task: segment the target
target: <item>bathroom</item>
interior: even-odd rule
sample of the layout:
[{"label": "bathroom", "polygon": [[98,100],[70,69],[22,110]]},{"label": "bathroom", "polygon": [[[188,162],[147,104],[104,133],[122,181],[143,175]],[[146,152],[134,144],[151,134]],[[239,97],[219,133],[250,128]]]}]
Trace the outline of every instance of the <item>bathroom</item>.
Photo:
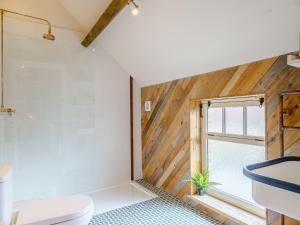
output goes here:
[{"label": "bathroom", "polygon": [[[187,220],[187,224],[246,224],[247,219],[255,222],[247,224],[300,225],[299,219],[265,205],[260,214],[245,208],[245,217],[237,218],[225,210],[228,205],[222,205],[221,210],[214,205],[215,198],[208,190],[209,202],[194,197],[195,191],[188,180],[203,161],[201,153],[193,151],[193,147],[201,149],[200,141],[193,143],[193,131],[196,136],[201,129],[191,122],[199,120],[200,102],[227,101],[227,98],[254,98],[257,104],[265,110],[265,133],[261,142],[264,147],[265,161],[285,156],[299,157],[297,131],[284,131],[282,142],[278,123],[279,113],[283,114],[283,122],[290,122],[286,126],[298,126],[298,95],[284,98],[282,104],[290,109],[280,111],[278,95],[284,92],[299,91],[300,79],[298,44],[300,21],[300,0],[290,0],[285,4],[276,0],[273,6],[266,1],[240,4],[233,0],[227,5],[223,3],[224,12],[216,2],[190,0],[189,5],[177,1],[169,12],[171,0],[160,1],[62,0],[0,0],[2,30],[2,60],[0,127],[0,172],[4,174],[0,183],[8,181],[10,186],[1,189],[4,200],[0,198],[0,209],[9,210],[9,217],[0,225],[41,225],[60,224],[64,225],[133,224],[181,224]],[[189,214],[176,219],[176,212],[166,209],[170,215],[165,213],[161,195],[161,190],[167,193],[173,204],[178,199],[193,206],[187,209]],[[151,210],[152,200],[162,212],[151,211],[148,216],[143,214],[134,222],[123,222],[142,205]],[[216,197],[217,201],[233,206],[234,214],[243,214],[240,206]],[[258,32],[244,44],[244,39],[256,30],[256,25]],[[237,3],[241,14],[235,13],[231,5]],[[249,23],[242,15],[249,16],[258,13]],[[104,19],[108,24],[100,29],[100,22]],[[213,8],[221,16],[216,19],[213,15]],[[203,21],[205,16],[211,19],[207,25]],[[57,207],[58,215],[49,213]],[[220,31],[212,28],[220,23]],[[113,217],[115,212],[121,213],[118,218]],[[192,27],[185,26],[185,19]],[[280,31],[275,28],[274,23],[278,24]],[[203,137],[199,135],[194,138],[199,140]],[[171,222],[166,219],[175,216]],[[280,8],[284,17],[280,18]],[[169,28],[170,35],[164,32]],[[299,205],[299,192],[296,199]],[[9,204],[4,203],[7,196]],[[274,37],[274,44],[269,40]],[[259,10],[255,12],[256,3]]]}]

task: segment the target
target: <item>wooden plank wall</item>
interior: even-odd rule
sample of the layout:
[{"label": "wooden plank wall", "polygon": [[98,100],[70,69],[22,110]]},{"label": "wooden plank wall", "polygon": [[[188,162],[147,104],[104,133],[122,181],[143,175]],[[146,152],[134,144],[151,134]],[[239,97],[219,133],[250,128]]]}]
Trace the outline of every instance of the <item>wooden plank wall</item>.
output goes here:
[{"label": "wooden plank wall", "polygon": [[[283,91],[300,90],[300,70],[286,65],[286,55],[281,56],[205,74],[186,78],[142,88],[142,107],[147,99],[152,101],[152,112],[146,112],[142,108],[142,141],[143,163],[143,172],[144,178],[153,184],[166,190],[179,198],[184,199],[191,191],[190,184],[185,181],[190,177],[192,160],[197,161],[196,156],[191,157],[190,146],[190,99],[213,98],[227,96],[238,96],[252,94],[259,94],[264,93],[266,96],[267,153],[269,160],[279,156],[279,134],[278,123],[279,119],[278,114],[279,110],[278,99],[278,94]],[[300,120],[299,97],[290,98],[285,101],[285,106],[290,108],[286,111],[290,114],[286,119],[286,123],[295,125],[296,124],[300,125]],[[285,139],[286,153],[290,155],[300,155],[300,132],[289,132],[286,133]],[[268,224],[280,224],[278,215],[270,212],[268,218]],[[300,224],[300,222],[287,219],[285,225]],[[220,218],[220,216],[210,212],[216,217],[224,222],[224,218]],[[205,210],[200,205],[199,210]]]}]

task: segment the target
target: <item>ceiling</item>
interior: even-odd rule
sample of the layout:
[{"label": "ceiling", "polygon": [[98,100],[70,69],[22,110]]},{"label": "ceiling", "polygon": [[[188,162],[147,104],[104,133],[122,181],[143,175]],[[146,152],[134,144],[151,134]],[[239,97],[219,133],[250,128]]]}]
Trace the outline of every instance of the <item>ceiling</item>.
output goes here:
[{"label": "ceiling", "polygon": [[110,4],[111,0],[57,0],[79,23],[82,27],[86,34],[89,31],[103,13],[108,6]]},{"label": "ceiling", "polygon": [[149,85],[174,79],[203,73],[249,62],[297,50],[300,30],[300,0],[228,0],[224,1],[216,0],[137,0],[142,9],[139,17],[132,17],[128,8],[121,13],[98,39],[106,50],[111,54],[126,71],[134,76],[142,86]]},{"label": "ceiling", "polygon": [[[135,0],[141,6],[141,12],[139,16],[133,17],[130,12],[130,8],[126,7],[114,20],[106,30],[96,39],[117,62],[143,86],[154,84],[179,78],[203,73],[249,62],[298,50],[298,36],[300,32],[300,0],[228,0],[224,1],[214,0]],[[111,2],[108,0],[0,0],[0,7],[3,7],[48,18],[56,25],[80,31],[86,34]]]},{"label": "ceiling", "polygon": [[[20,12],[20,13],[32,15],[50,20],[53,25],[74,30],[79,31],[83,31],[83,28],[77,20],[57,1],[59,0],[42,0],[44,1],[38,0],[0,0],[0,8],[4,8],[8,10]],[[8,16],[13,16],[12,14]]]}]

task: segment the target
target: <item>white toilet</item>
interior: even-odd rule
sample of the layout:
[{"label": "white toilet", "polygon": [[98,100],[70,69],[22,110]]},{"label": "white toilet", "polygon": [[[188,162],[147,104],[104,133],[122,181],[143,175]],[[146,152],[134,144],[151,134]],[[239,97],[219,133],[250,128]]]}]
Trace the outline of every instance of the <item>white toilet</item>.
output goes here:
[{"label": "white toilet", "polygon": [[[15,220],[15,225],[51,225],[55,224],[60,225],[88,225],[93,215],[94,207],[92,199],[89,197],[81,195],[76,195],[72,196],[60,197],[25,201],[17,205],[14,210],[17,216]],[[11,168],[8,166],[0,166],[0,224],[9,225],[12,217],[12,199],[11,188]]]}]

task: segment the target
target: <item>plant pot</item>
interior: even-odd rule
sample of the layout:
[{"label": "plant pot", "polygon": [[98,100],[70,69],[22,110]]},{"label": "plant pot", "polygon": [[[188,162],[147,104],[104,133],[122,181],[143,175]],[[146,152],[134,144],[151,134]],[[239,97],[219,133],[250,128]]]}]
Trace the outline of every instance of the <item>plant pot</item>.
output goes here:
[{"label": "plant pot", "polygon": [[198,188],[198,195],[202,196],[206,193],[205,192],[202,188]]}]

